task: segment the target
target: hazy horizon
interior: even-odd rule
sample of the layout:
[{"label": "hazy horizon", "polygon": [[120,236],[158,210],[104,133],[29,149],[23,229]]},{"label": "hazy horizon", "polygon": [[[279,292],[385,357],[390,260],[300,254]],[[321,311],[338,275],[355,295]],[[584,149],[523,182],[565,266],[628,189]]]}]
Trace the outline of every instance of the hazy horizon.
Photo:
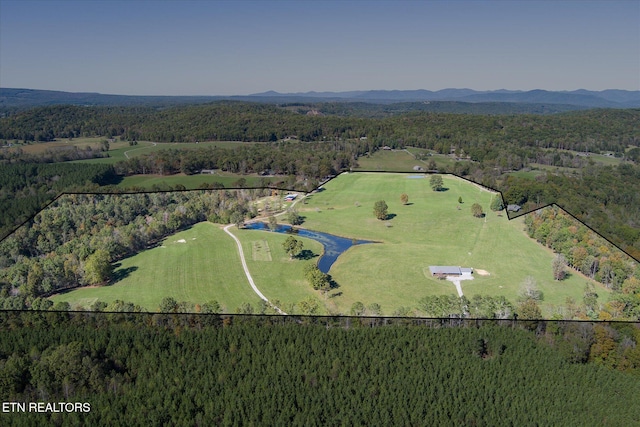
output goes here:
[{"label": "hazy horizon", "polygon": [[479,91],[509,90],[598,91],[609,89],[640,91],[640,2],[619,1],[557,2],[449,1],[402,2],[368,1],[318,1],[296,2],[274,1],[146,1],[28,1],[0,0],[0,87],[125,95],[184,96],[233,96],[275,91],[282,93],[329,92],[381,90],[439,90],[453,88],[469,88]]},{"label": "hazy horizon", "polygon": [[310,90],[302,92],[285,92],[269,90],[247,94],[230,94],[226,95],[214,94],[166,95],[168,94],[139,94],[109,93],[93,91],[66,91],[55,89],[48,89],[24,87],[7,87],[1,86],[0,89],[27,90],[36,90],[71,93],[83,93],[113,96],[155,96],[159,97],[172,96],[181,97],[179,96],[206,97],[222,97],[249,96],[262,94],[272,92],[285,95],[302,95],[316,93],[334,93],[338,94],[352,92],[359,92],[382,91],[386,92],[403,91],[419,91],[424,90],[434,92],[449,90],[471,90],[479,92],[497,92],[501,91],[516,92],[526,92],[538,90],[561,93],[583,90],[594,92],[600,92],[608,90],[616,90],[632,92],[640,92],[640,90],[634,90],[611,88],[594,91],[589,89],[581,88],[573,90],[550,90],[538,88],[526,90],[501,88],[482,91],[466,87],[450,87],[439,89],[428,89],[424,88],[410,89],[374,89],[354,90],[334,91],[328,90],[326,91]]}]

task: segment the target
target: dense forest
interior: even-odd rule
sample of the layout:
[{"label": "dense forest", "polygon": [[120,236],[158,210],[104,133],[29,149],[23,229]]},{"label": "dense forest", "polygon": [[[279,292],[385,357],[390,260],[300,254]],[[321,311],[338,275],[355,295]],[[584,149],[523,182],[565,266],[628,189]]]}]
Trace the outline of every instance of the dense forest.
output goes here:
[{"label": "dense forest", "polygon": [[640,420],[640,380],[640,325],[625,323],[519,322],[503,321],[502,325],[444,319],[429,320],[230,316],[206,315],[0,312],[0,396],[4,402],[88,402],[90,412],[2,413],[2,425],[239,425],[368,425],[374,420],[382,425],[551,425],[576,426],[595,425],[632,426]]},{"label": "dense forest", "polygon": [[[276,141],[292,135],[303,141],[342,140],[365,137],[374,145],[408,145],[431,149],[448,154],[448,147],[454,145],[471,155],[474,160],[482,160],[487,145],[504,144],[531,147],[569,149],[580,151],[609,150],[623,155],[628,145],[639,145],[640,141],[637,126],[640,110],[593,110],[552,115],[477,115],[411,112],[380,119],[336,116],[331,114],[315,115],[302,114],[272,105],[234,102],[220,102],[212,104],[155,109],[147,107],[83,107],[69,106],[41,107],[0,119],[0,140],[50,141],[56,138],[73,138],[85,136],[122,136],[128,140],[146,140],[162,142],[174,142],[216,140],[249,141]],[[321,104],[317,112],[322,113],[324,108]],[[331,112],[329,103],[326,108]]]},{"label": "dense forest", "polygon": [[34,215],[63,192],[75,191],[96,190],[99,186],[112,184],[117,178],[114,170],[111,166],[99,164],[31,163],[15,163],[0,166],[0,210],[2,214],[0,218],[0,238],[2,238],[19,225]]},{"label": "dense forest", "polygon": [[[328,176],[358,166],[358,159],[385,147],[395,148],[418,147],[437,153],[455,156],[459,161],[437,167],[440,172],[454,173],[503,192],[506,204],[521,204],[524,212],[553,203],[558,204],[636,258],[640,260],[640,163],[640,110],[592,110],[549,115],[481,115],[420,112],[403,112],[383,117],[356,117],[335,103],[282,106],[225,101],[209,104],[165,108],[137,107],[90,107],[62,106],[37,108],[0,119],[0,139],[7,141],[49,141],[55,138],[90,136],[118,137],[127,140],[147,140],[165,142],[188,142],[210,140],[258,141],[265,143],[234,149],[209,149],[162,151],[137,157],[114,166],[119,175],[193,173],[205,168],[218,168],[235,173],[275,173],[284,176],[281,184],[308,190]],[[570,172],[550,171],[535,178],[511,176],[512,172],[527,168],[531,163],[562,168],[571,168]],[[605,152],[627,160],[618,166],[599,166],[585,154]],[[38,159],[5,154],[0,163],[52,161],[45,156]],[[296,139],[303,142],[277,142],[287,138]]]}]

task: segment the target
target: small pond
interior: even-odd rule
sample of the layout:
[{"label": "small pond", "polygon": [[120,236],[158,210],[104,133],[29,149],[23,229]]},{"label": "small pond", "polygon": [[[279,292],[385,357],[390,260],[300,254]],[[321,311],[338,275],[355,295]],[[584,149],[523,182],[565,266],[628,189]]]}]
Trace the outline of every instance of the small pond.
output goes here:
[{"label": "small pond", "polygon": [[[374,242],[363,240],[354,240],[316,231],[296,228],[293,233],[303,237],[310,238],[319,242],[324,246],[324,253],[318,263],[318,268],[324,273],[328,273],[333,264],[341,254],[355,244],[373,243]],[[244,228],[248,229],[269,231],[268,224],[261,222],[246,223]],[[291,226],[279,224],[274,231],[280,233],[291,233]]]}]

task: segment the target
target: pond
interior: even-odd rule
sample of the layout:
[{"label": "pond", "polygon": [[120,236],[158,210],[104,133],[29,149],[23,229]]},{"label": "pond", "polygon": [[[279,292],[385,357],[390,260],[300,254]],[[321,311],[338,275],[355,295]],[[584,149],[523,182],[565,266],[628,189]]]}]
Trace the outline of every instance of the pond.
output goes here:
[{"label": "pond", "polygon": [[[291,226],[279,224],[274,231],[280,233],[289,233],[296,234],[302,237],[310,238],[319,242],[324,246],[324,253],[318,263],[318,268],[324,273],[328,273],[333,264],[341,254],[355,244],[365,244],[374,242],[363,240],[354,240],[316,231],[296,228],[292,233]],[[270,231],[268,225],[262,222],[255,222],[246,224],[244,228],[249,229]]]}]

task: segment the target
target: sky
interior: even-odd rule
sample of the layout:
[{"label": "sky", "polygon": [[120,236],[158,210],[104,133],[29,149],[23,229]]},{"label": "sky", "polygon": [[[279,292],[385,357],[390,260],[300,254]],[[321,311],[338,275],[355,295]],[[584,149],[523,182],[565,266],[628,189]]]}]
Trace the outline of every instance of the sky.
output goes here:
[{"label": "sky", "polygon": [[544,90],[609,89],[640,90],[640,1],[375,1],[225,1],[203,0],[170,1],[116,0],[97,1],[87,0],[62,1],[0,0],[0,87],[134,95],[244,95],[272,90],[282,92],[469,88],[477,90]]}]

